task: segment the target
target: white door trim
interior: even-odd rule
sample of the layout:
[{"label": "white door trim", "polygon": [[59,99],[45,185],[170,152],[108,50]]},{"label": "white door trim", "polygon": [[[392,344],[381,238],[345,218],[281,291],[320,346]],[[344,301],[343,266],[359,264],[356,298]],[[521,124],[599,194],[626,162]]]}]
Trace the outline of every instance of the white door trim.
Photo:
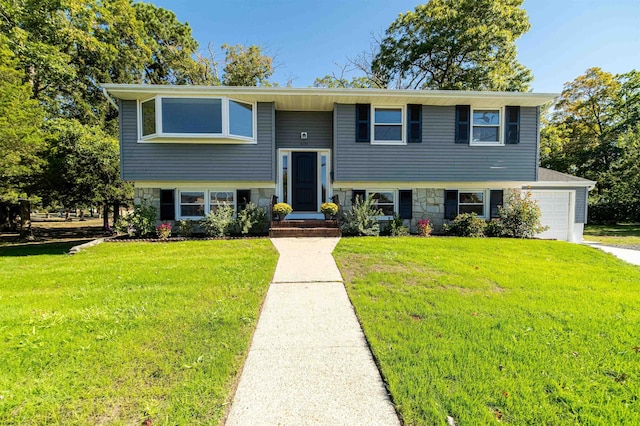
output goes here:
[{"label": "white door trim", "polygon": [[322,155],[326,155],[326,199],[330,200],[332,196],[331,171],[331,149],[303,148],[283,148],[277,150],[277,177],[276,192],[279,202],[284,202],[284,192],[283,183],[284,179],[283,166],[283,160],[286,155],[287,159],[287,190],[286,199],[288,204],[292,205],[292,181],[291,175],[292,171],[291,156],[290,154],[294,152],[317,152],[317,201],[318,211],[320,211],[320,207],[325,200],[322,199]]}]

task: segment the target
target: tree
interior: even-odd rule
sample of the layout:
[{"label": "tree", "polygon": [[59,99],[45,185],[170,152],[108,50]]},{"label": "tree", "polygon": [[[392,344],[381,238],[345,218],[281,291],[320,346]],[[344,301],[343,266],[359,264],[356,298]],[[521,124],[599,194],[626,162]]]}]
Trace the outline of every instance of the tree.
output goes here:
[{"label": "tree", "polygon": [[526,11],[521,8],[523,0],[432,0],[402,15],[391,24],[373,56],[370,66],[362,61],[354,61],[376,86],[404,89],[447,89],[470,90],[527,91],[532,78],[531,71],[519,63],[516,58],[517,51],[515,41],[530,29]]},{"label": "tree", "polygon": [[271,57],[262,54],[261,47],[254,45],[247,47],[238,44],[233,46],[225,44],[221,47],[226,51],[224,73],[222,83],[227,86],[262,86],[269,85],[268,78],[272,75],[274,71]]},{"label": "tree", "polygon": [[640,135],[637,123],[640,112],[640,74],[635,70],[625,74],[614,75],[597,68],[591,68],[571,82],[565,84],[564,89],[553,110],[544,120],[541,132],[541,166],[597,181],[596,190],[590,194],[590,206],[598,208],[589,210],[600,219],[605,219],[607,215],[614,215],[621,220],[635,208],[628,207],[636,204],[640,207],[640,172],[638,168]]},{"label": "tree", "polygon": [[24,76],[20,70],[16,69],[17,61],[8,47],[7,37],[0,35],[0,188],[0,202],[17,202],[18,198],[32,196],[32,186],[34,177],[38,172],[43,164],[40,156],[44,148],[44,135],[41,127],[44,117],[44,113],[38,102],[31,98],[31,87],[23,82]]}]

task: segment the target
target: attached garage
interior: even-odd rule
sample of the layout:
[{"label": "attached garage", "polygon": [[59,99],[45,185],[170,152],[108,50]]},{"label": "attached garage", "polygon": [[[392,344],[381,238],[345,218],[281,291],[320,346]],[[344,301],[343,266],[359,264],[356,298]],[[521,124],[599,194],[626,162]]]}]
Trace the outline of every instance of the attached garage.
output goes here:
[{"label": "attached garage", "polygon": [[537,201],[541,211],[541,221],[544,226],[549,226],[548,230],[538,235],[539,238],[559,240],[582,243],[584,225],[587,218],[588,191],[593,188],[595,182],[544,168],[539,168],[538,181],[521,189],[532,193],[532,198]]},{"label": "attached garage", "polygon": [[567,241],[574,241],[573,233],[574,213],[574,207],[575,191],[571,190],[530,190],[533,199],[537,201],[542,213],[541,220],[543,226],[550,228],[537,236],[540,238],[547,239],[553,239]]}]

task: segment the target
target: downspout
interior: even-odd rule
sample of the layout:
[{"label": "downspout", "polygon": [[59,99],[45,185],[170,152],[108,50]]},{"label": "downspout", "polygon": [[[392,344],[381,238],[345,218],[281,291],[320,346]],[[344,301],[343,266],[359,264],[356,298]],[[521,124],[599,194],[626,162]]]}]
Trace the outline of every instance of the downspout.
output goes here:
[{"label": "downspout", "polygon": [[102,88],[102,92],[106,99],[113,105],[115,109],[119,112],[119,108],[117,104],[114,99],[110,96],[105,88]]}]

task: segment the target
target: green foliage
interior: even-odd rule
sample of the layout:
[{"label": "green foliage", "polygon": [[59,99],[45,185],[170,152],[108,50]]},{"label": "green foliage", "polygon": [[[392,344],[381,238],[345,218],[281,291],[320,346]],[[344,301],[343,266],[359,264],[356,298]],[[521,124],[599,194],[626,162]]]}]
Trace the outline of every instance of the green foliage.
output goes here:
[{"label": "green foliage", "polygon": [[143,237],[156,236],[156,229],[157,209],[153,206],[144,203],[134,206],[134,211],[125,216],[120,218],[116,225],[116,231],[119,233],[125,233],[132,237],[141,238]]},{"label": "green foliage", "polygon": [[31,99],[32,91],[28,84],[22,83],[25,76],[23,71],[16,69],[18,62],[13,53],[9,50],[7,37],[0,34],[0,202],[17,202],[18,198],[33,194],[33,183],[44,162],[41,155],[45,147],[44,134],[42,127],[44,113],[38,102]]},{"label": "green foliage", "polygon": [[505,237],[505,230],[502,223],[499,219],[493,219],[488,221],[484,232],[486,237]]},{"label": "green foliage", "polygon": [[232,207],[226,204],[222,204],[205,216],[199,223],[206,234],[213,237],[224,237],[230,234],[234,220],[233,218],[234,212]]},{"label": "green foliage", "polygon": [[389,233],[392,237],[409,236],[409,228],[404,225],[404,220],[396,213],[393,218],[389,222]]},{"label": "green foliage", "polygon": [[338,77],[330,75],[326,75],[323,77],[314,79],[313,87],[322,88],[369,88],[373,87],[373,83],[371,81],[368,77],[354,77],[350,80],[341,76],[342,77]]},{"label": "green foliage", "polygon": [[259,234],[265,231],[267,223],[267,215],[264,209],[251,202],[249,202],[244,209],[238,213],[235,223],[236,228],[242,235],[253,234]]},{"label": "green foliage", "polygon": [[[452,238],[403,238],[393,239],[359,238],[341,240],[334,251],[348,294],[402,419],[406,425],[446,425],[447,416],[453,417],[456,425],[491,425],[640,424],[640,412],[630,396],[640,394],[640,383],[637,379],[638,354],[634,348],[639,346],[637,329],[640,319],[640,268],[588,247],[556,241]],[[502,422],[496,420],[499,411]]]},{"label": "green foliage", "polygon": [[376,86],[413,89],[436,89],[526,91],[533,78],[530,71],[517,61],[516,40],[530,29],[527,13],[522,7],[523,0],[432,0],[401,15],[390,25],[373,58],[369,76]]},{"label": "green foliage", "polygon": [[223,85],[230,86],[262,86],[269,85],[268,78],[272,75],[274,71],[271,57],[262,54],[261,47],[254,45],[246,47],[239,44],[233,45],[224,44],[222,47],[226,52],[226,64],[224,68],[224,75],[222,81]]},{"label": "green foliage", "polygon": [[448,235],[464,237],[485,237],[484,233],[487,223],[482,219],[477,217],[476,213],[465,213],[457,215],[450,225],[445,225],[444,228],[446,234]]},{"label": "green foliage", "polygon": [[289,204],[282,202],[274,205],[272,209],[273,213],[278,214],[285,214],[285,215],[290,213],[294,210],[292,208]]},{"label": "green foliage", "polygon": [[190,237],[194,234],[197,223],[191,219],[184,219],[176,221],[175,225],[176,231],[180,236],[185,237]]},{"label": "green foliage", "polygon": [[170,223],[162,223],[156,227],[156,234],[159,239],[163,239],[164,240],[168,239],[171,235],[172,231],[172,227]]},{"label": "green foliage", "polygon": [[12,247],[0,246],[0,351],[2,355],[0,403],[0,425],[90,424],[141,425],[146,418],[154,425],[220,424],[247,352],[263,301],[274,271],[278,255],[269,240],[238,240],[234,241],[191,241],[166,244],[148,243],[105,243],[71,256],[65,255],[70,245],[32,244]]},{"label": "green foliage", "polygon": [[521,196],[521,190],[511,190],[506,193],[506,199],[505,206],[498,206],[498,212],[503,235],[514,238],[532,238],[537,234],[542,232],[548,229],[548,227],[543,227],[540,221],[541,215],[541,211],[536,201],[531,199],[531,193],[528,192]]},{"label": "green foliage", "polygon": [[585,74],[566,84],[553,112],[548,114],[543,121],[544,126],[541,132],[541,166],[572,174],[597,182],[596,189],[590,193],[590,205],[595,206],[593,218],[601,220],[629,220],[632,215],[627,215],[640,201],[640,127],[637,122],[640,117],[640,74],[637,70],[615,76],[598,68],[590,68]]},{"label": "green foliage", "polygon": [[382,211],[375,207],[375,202],[371,194],[367,199],[363,200],[357,195],[354,205],[344,215],[340,221],[340,226],[344,235],[369,236],[378,236],[380,233],[380,225],[377,217],[382,215]]}]

